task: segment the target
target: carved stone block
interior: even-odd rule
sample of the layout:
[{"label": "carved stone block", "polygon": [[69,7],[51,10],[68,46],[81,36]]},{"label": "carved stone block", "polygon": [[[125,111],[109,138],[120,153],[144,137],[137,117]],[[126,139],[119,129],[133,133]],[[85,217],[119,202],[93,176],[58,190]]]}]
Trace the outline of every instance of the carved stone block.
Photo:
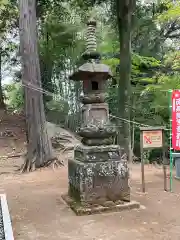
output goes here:
[{"label": "carved stone block", "polygon": [[116,145],[102,146],[93,146],[77,145],[74,151],[74,156],[75,160],[79,161],[88,162],[102,162],[116,160],[116,161],[120,161],[121,156],[120,147]]},{"label": "carved stone block", "polygon": [[94,153],[91,148],[88,152],[87,147],[84,150],[84,152],[75,150],[75,159],[68,162],[69,190],[69,196],[73,198],[76,201],[81,203],[85,202],[93,204],[96,203],[101,203],[108,201],[116,201],[120,200],[125,201],[130,201],[130,190],[128,182],[129,174],[128,168],[126,162],[120,160],[118,149],[110,152],[110,148],[109,151],[104,151],[107,146],[101,151],[97,151],[97,148]]},{"label": "carved stone block", "polygon": [[107,103],[103,103],[97,104],[99,103],[94,103],[92,104],[88,104],[84,105],[82,109],[83,123],[85,125],[90,125],[88,124],[95,125],[103,125],[110,120],[108,118],[109,110],[108,105]]}]

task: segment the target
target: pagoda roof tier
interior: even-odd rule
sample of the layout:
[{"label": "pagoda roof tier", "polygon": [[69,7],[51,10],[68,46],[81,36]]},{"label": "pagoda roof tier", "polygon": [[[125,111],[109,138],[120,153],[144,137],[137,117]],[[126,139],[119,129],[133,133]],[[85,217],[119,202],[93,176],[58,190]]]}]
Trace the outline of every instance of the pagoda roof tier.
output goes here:
[{"label": "pagoda roof tier", "polygon": [[88,78],[90,79],[98,75],[101,75],[101,79],[104,78],[102,79],[106,80],[112,77],[112,73],[110,67],[104,64],[100,63],[90,62],[88,62],[79,67],[77,71],[71,75],[70,75],[69,79],[72,80],[77,81],[88,80]]}]

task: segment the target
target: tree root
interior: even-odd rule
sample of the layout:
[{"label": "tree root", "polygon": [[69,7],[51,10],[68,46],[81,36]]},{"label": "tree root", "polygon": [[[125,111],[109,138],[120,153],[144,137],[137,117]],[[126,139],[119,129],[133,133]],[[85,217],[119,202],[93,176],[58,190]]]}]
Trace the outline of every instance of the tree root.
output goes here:
[{"label": "tree root", "polygon": [[64,163],[62,161],[58,160],[58,158],[56,157],[52,158],[47,161],[42,165],[38,167],[37,168],[35,163],[36,161],[36,155],[30,160],[26,155],[24,163],[18,170],[20,173],[25,173],[35,171],[42,168],[51,168],[56,169],[62,166],[64,166]]},{"label": "tree root", "polygon": [[52,167],[53,169],[58,168],[65,165],[64,164],[62,161],[61,161],[57,159],[59,158],[55,157],[51,159],[45,163],[43,167],[49,167],[47,168]]},{"label": "tree root", "polygon": [[35,163],[36,159],[36,155],[34,156],[32,160],[31,160],[27,157],[27,153],[25,156],[25,160],[23,164],[20,168],[19,170],[21,174],[22,173],[31,172],[36,170]]},{"label": "tree root", "polygon": [[3,156],[0,156],[0,159],[4,159],[15,158],[19,158],[25,155],[23,154],[25,153],[18,153],[20,154],[15,154]]},{"label": "tree root", "polygon": [[61,150],[62,152],[63,153],[67,151],[71,151],[74,150],[74,147],[70,146],[71,147],[63,147],[65,148]]}]

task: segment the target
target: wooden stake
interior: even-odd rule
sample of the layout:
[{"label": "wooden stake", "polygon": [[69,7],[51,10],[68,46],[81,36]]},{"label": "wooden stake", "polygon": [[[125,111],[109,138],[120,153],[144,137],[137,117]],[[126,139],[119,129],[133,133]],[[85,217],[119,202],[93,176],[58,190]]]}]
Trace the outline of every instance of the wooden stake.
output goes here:
[{"label": "wooden stake", "polygon": [[162,147],[163,153],[163,169],[164,183],[164,191],[167,191],[167,170],[166,166],[167,162],[166,164],[165,148],[165,135],[164,130],[162,130],[163,132],[162,131],[163,137],[163,149]]},{"label": "wooden stake", "polygon": [[143,134],[141,130],[140,137],[140,144],[141,158],[141,174],[142,188],[142,192],[145,193],[145,182],[144,167],[144,156],[143,152],[144,154],[143,145]]}]

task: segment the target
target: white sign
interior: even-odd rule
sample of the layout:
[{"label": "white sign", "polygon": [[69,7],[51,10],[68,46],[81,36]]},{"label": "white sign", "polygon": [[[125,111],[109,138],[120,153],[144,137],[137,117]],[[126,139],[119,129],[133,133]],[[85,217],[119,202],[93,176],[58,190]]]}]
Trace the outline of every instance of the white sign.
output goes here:
[{"label": "white sign", "polygon": [[143,131],[143,148],[161,148],[163,145],[162,130],[151,130],[147,131]]}]

